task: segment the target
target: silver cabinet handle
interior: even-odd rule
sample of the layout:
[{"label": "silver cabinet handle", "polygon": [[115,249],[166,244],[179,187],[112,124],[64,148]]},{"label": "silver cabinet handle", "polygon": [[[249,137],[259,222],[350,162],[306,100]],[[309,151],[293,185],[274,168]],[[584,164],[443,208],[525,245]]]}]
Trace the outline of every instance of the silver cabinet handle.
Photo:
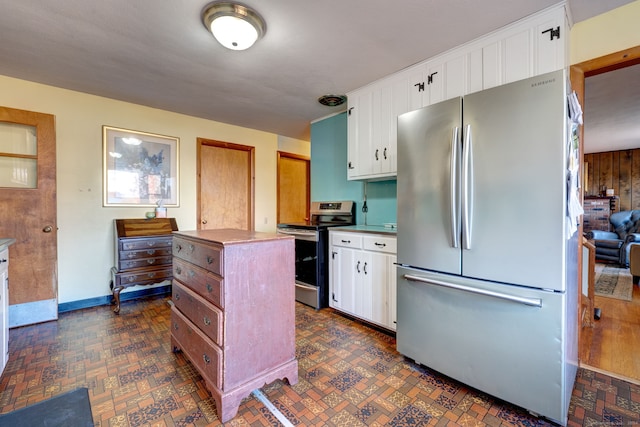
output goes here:
[{"label": "silver cabinet handle", "polygon": [[439,286],[458,290],[506,300],[530,306],[538,307],[542,308],[542,300],[538,298],[533,298],[521,297],[513,295],[466,286],[432,279],[428,279],[423,277],[406,274],[402,277],[409,281],[417,282]]}]

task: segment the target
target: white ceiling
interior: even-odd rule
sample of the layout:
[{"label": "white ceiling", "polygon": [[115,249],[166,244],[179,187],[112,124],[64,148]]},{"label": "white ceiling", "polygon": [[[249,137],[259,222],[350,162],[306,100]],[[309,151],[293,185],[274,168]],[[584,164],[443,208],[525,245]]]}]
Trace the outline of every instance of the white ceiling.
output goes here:
[{"label": "white ceiling", "polygon": [[[297,0],[243,1],[261,13],[267,22],[267,35],[252,48],[243,52],[231,51],[221,47],[203,26],[200,14],[208,0],[0,0],[0,74],[69,89],[302,139],[309,139],[309,122],[345,108],[323,106],[316,101],[322,94],[342,94],[475,38],[556,3],[559,0]],[[569,0],[574,23],[627,3],[632,0]]]}]

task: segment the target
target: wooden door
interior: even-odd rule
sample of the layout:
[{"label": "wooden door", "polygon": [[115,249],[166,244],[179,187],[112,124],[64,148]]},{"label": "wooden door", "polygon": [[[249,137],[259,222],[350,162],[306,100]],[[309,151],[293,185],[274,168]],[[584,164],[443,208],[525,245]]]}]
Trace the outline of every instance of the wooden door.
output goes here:
[{"label": "wooden door", "polygon": [[301,222],[309,217],[310,195],[310,162],[308,157],[278,151],[277,174],[277,223],[284,223]]},{"label": "wooden door", "polygon": [[56,153],[55,120],[53,115],[0,107],[0,215],[0,236],[17,240],[9,249],[10,256],[9,269],[9,323],[12,327],[57,319],[57,223],[56,200]]},{"label": "wooden door", "polygon": [[249,230],[254,230],[254,183],[255,179],[254,164],[254,147],[198,138],[197,154],[198,160],[197,172],[198,176],[197,188],[198,200],[198,229],[212,229],[229,228]]}]

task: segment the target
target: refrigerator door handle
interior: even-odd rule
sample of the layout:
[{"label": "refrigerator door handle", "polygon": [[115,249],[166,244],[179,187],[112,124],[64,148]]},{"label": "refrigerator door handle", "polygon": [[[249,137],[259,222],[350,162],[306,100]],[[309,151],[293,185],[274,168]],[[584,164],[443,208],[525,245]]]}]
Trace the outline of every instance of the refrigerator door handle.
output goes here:
[{"label": "refrigerator door handle", "polygon": [[450,190],[451,210],[450,214],[451,226],[451,236],[452,246],[457,249],[460,245],[460,231],[459,227],[460,223],[460,213],[458,195],[458,183],[459,175],[458,156],[459,146],[458,139],[459,129],[456,125],[452,132],[451,149],[450,182]]},{"label": "refrigerator door handle", "polygon": [[439,286],[458,290],[482,295],[496,298],[518,303],[529,306],[538,307],[542,308],[542,300],[538,298],[533,298],[521,297],[514,295],[482,289],[456,284],[422,277],[408,274],[404,274],[403,278],[409,281],[417,282]]},{"label": "refrigerator door handle", "polygon": [[474,186],[473,167],[473,153],[472,146],[471,125],[467,125],[465,135],[465,141],[463,146],[462,171],[461,185],[462,189],[462,241],[463,249],[467,250],[471,249],[473,205],[473,190]]}]

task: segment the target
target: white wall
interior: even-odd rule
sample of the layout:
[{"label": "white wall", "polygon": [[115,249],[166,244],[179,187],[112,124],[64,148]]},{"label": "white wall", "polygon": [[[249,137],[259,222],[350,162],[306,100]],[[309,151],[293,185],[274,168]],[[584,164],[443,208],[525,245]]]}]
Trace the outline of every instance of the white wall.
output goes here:
[{"label": "white wall", "polygon": [[638,27],[640,15],[640,0],[633,2],[587,20],[575,24],[571,30],[570,51],[570,63],[575,64],[623,50],[640,45],[640,31]]},{"label": "white wall", "polygon": [[179,165],[180,207],[168,209],[168,216],[175,217],[180,230],[196,229],[196,138],[200,137],[246,145],[255,147],[255,214],[257,231],[275,231],[276,211],[276,170],[278,149],[302,155],[310,156],[310,142],[280,137],[274,134],[197,118],[2,76],[0,76],[0,106],[53,114],[56,118],[57,161],[58,241],[58,301],[62,303],[109,295],[110,270],[114,263],[113,218],[142,218],[149,207],[102,207],[102,126],[106,125],[176,137],[180,139]]}]

